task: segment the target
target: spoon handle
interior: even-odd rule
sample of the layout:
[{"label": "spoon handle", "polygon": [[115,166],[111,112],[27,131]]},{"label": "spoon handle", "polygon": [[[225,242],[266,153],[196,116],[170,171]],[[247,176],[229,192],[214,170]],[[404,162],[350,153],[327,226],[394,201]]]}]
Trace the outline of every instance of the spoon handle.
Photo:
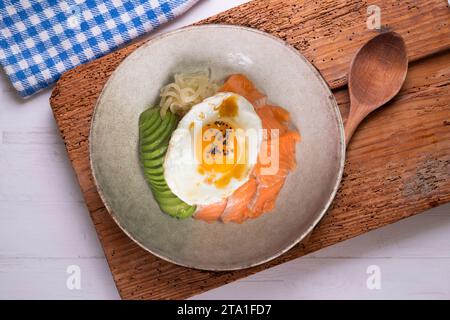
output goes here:
[{"label": "spoon handle", "polygon": [[345,135],[345,141],[347,146],[357,128],[362,121],[368,114],[369,113],[364,106],[352,101],[351,104],[350,111],[347,119],[345,123],[344,131]]}]

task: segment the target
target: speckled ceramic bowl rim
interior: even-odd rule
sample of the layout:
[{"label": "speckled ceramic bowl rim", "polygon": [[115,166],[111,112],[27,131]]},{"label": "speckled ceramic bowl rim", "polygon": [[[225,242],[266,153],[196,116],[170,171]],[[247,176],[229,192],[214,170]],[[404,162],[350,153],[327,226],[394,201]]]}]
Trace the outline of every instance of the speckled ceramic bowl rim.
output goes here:
[{"label": "speckled ceramic bowl rim", "polygon": [[[279,38],[265,32],[251,28],[233,25],[208,24],[206,25],[185,27],[156,36],[151,38],[125,58],[112,73],[105,84],[96,102],[92,116],[89,138],[89,158],[93,179],[101,199],[107,210],[115,222],[126,235],[143,249],[160,258],[166,261],[182,266],[195,269],[213,271],[231,271],[244,269],[254,267],[270,261],[280,256],[285,253],[309,235],[324,216],[334,199],[339,188],[343,173],[345,162],[345,154],[346,148],[343,121],[342,122],[341,114],[333,94],[318,70],[301,54],[294,48]],[[91,156],[92,152],[92,134],[96,119],[97,107],[102,99],[105,89],[115,74],[120,71],[123,66],[125,61],[154,42],[161,40],[171,35],[184,32],[195,29],[214,29],[217,28],[224,28],[252,32],[275,41],[282,45],[289,50],[295,53],[297,57],[305,62],[322,85],[327,93],[330,101],[333,107],[334,117],[339,130],[339,144],[341,157],[335,183],[328,199],[315,220],[311,224],[299,237],[288,246],[269,257],[251,264],[239,266],[234,268],[227,268],[201,269],[195,266],[174,261],[162,255],[152,251],[131,235],[121,224],[119,220],[107,203],[101,187],[97,181],[96,175]]]}]

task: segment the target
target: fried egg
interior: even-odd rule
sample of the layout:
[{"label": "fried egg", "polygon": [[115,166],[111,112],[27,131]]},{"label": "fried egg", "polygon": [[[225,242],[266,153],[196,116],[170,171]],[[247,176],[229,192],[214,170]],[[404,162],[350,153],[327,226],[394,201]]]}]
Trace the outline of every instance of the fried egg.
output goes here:
[{"label": "fried egg", "polygon": [[251,172],[257,160],[262,140],[262,124],[251,103],[241,96],[233,93],[219,93],[190,108],[189,112],[181,119],[176,130],[172,134],[164,162],[164,177],[171,191],[182,200],[191,205],[206,205],[218,202],[228,197],[248,180]]}]

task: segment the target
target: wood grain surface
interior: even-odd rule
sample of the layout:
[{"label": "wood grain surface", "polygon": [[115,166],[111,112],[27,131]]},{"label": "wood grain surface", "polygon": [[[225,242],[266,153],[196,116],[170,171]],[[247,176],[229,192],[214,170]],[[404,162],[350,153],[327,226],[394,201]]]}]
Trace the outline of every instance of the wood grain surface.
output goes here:
[{"label": "wood grain surface", "polygon": [[358,48],[372,37],[376,31],[367,29],[367,21],[369,16],[368,7],[376,5],[380,10],[381,24],[382,30],[393,30],[401,34],[407,45],[410,61],[414,61],[434,53],[450,48],[450,12],[446,0],[430,0],[410,1],[394,0],[372,1],[337,0],[304,1],[292,0],[261,0],[250,2],[201,22],[232,24],[247,26],[263,30],[279,37],[292,45],[304,54],[306,58],[316,66],[331,88],[337,88],[347,83],[346,74],[351,59]]},{"label": "wood grain surface", "polygon": [[[324,247],[407,217],[450,200],[450,52],[445,52],[414,63],[410,69],[407,81],[399,95],[390,105],[370,116],[356,133],[349,147],[345,172],[342,185],[333,206],[306,243],[300,244],[278,259],[256,268],[233,272],[207,272],[183,268],[161,260],[146,252],[126,237],[109,216],[98,195],[89,169],[88,139],[91,116],[95,102],[109,75],[122,60],[140,44],[138,43],[68,72],[58,81],[51,98],[51,105],[90,212],[120,293],[123,298],[185,298]],[[254,1],[206,21],[238,24],[256,27],[279,35],[302,51],[324,75],[330,85],[336,88],[345,83],[345,66],[359,45],[374,33],[365,29],[366,5],[361,1],[317,2],[314,10],[310,2],[292,1]],[[405,37],[410,57],[417,60],[449,47],[449,12],[444,1],[421,1],[419,6],[417,2],[395,1],[382,1],[382,21]],[[348,110],[348,94],[345,88],[334,92],[345,119]],[[312,36],[308,46],[301,47],[302,40],[307,34]],[[422,19],[426,14],[431,15],[433,19]],[[340,23],[342,32],[334,28]],[[341,10],[341,15],[335,15],[336,10]],[[412,31],[416,36],[408,36]]]}]

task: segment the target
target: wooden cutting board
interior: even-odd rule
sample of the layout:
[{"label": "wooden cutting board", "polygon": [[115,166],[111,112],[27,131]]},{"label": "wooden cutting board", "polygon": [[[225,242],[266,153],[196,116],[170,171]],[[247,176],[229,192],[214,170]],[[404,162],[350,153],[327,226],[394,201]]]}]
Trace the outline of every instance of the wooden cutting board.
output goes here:
[{"label": "wooden cutting board", "polygon": [[[419,61],[412,64],[404,87],[394,101],[368,118],[356,133],[349,147],[343,182],[332,207],[307,241],[298,245],[276,260],[254,268],[232,272],[208,272],[189,269],[166,262],[146,252],[129,239],[112,220],[100,199],[93,181],[89,165],[88,140],[91,117],[95,102],[110,74],[124,58],[142,43],[137,43],[67,72],[56,84],[50,100],[54,115],[63,138],[120,294],[125,299],[168,298],[186,298],[338,242],[418,213],[424,210],[450,201],[450,50],[450,11],[445,0],[403,1],[372,1],[380,7],[382,27],[397,31],[405,37],[410,59]],[[333,89],[345,120],[349,106],[347,89],[341,88],[346,82],[346,70],[353,54],[365,41],[375,35],[376,31],[366,29],[366,23],[368,2],[364,1],[310,1],[288,0],[278,1],[256,0],[206,20],[200,23],[228,23],[254,27],[277,35],[297,48],[317,67]]]}]

